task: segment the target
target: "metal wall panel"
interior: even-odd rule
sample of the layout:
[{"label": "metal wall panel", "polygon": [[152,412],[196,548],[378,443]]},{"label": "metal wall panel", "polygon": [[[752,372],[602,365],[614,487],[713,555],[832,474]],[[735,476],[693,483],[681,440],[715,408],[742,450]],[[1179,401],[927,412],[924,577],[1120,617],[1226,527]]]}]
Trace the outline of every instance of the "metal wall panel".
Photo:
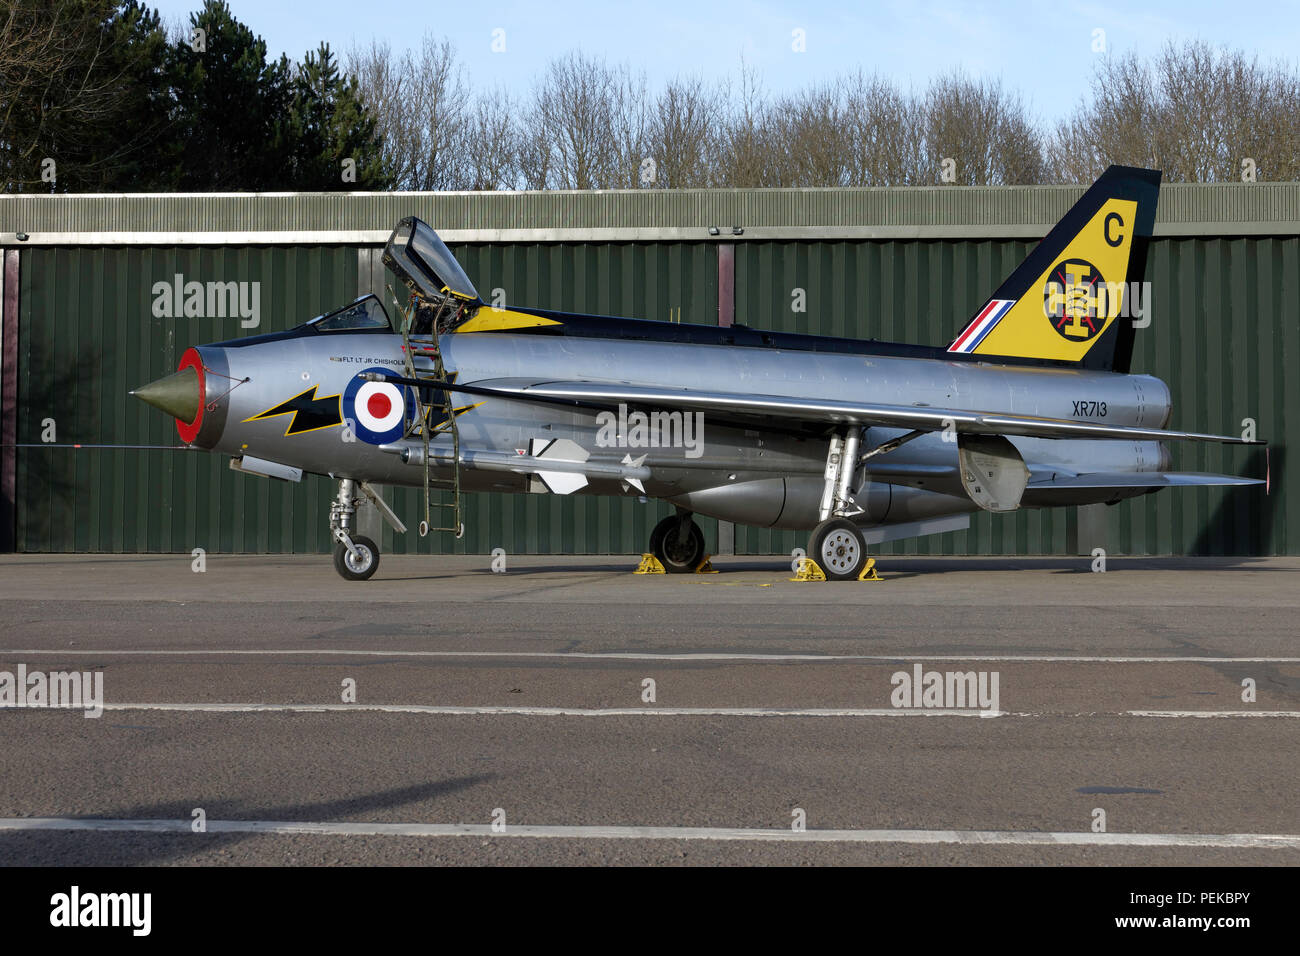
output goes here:
[{"label": "metal wall panel", "polygon": [[[446,239],[460,241],[706,241],[709,227],[719,227],[725,240],[734,225],[743,228],[745,240],[844,238],[1030,238],[1043,236],[1085,190],[1082,186],[983,187],[928,186],[906,187],[676,190],[653,189],[458,193],[267,193],[263,194],[15,195],[0,197],[0,242],[7,244],[130,244],[382,242],[398,219],[414,213],[434,225]],[[1163,187],[1156,223],[1157,236],[1296,235],[1300,224],[1300,183],[1173,184]]]},{"label": "metal wall panel", "polygon": [[[1224,434],[1241,434],[1247,418],[1255,421],[1258,435],[1270,442],[1271,494],[1255,489],[1178,489],[1124,502],[1108,510],[1108,537],[1116,551],[1138,554],[1279,555],[1300,553],[1300,505],[1287,510],[1288,500],[1300,501],[1300,470],[1287,460],[1291,448],[1300,447],[1300,379],[1295,372],[1300,353],[1300,240],[1289,238],[1186,239],[1155,242],[1147,264],[1154,302],[1151,325],[1137,333],[1133,368],[1160,376],[1173,390],[1172,426]],[[1207,443],[1172,444],[1174,469],[1265,476],[1266,452]]]},{"label": "metal wall panel", "polygon": [[[1133,369],[1162,377],[1173,388],[1175,427],[1226,434],[1240,433],[1244,418],[1255,418],[1259,435],[1272,443],[1272,495],[1253,489],[1175,489],[1127,501],[1107,509],[1109,548],[1116,554],[1300,554],[1300,508],[1288,516],[1286,498],[1300,496],[1300,475],[1288,474],[1283,464],[1287,447],[1300,440],[1300,387],[1293,369],[1300,354],[1300,240],[1287,238],[1156,240],[1148,259],[1147,278],[1152,284],[1151,325],[1138,331]],[[1031,248],[1019,241],[744,242],[736,250],[736,321],[762,328],[946,345]],[[970,530],[881,545],[883,554],[1067,554],[1075,552],[1076,515],[1073,509],[974,515]],[[1175,443],[1173,468],[1264,477],[1264,452],[1210,444]],[[806,546],[805,534],[736,528],[736,553],[767,554]],[[796,289],[806,293],[806,312],[794,312]]]},{"label": "metal wall panel", "polygon": [[[191,345],[286,328],[356,296],[356,250],[342,247],[146,248],[51,248],[24,249],[21,268],[18,442],[40,443],[46,420],[53,420],[58,443],[176,445],[179,440],[171,420],[128,395],[129,390],[174,371],[184,349]],[[329,485],[320,480],[294,485],[256,479],[229,471],[226,458],[193,451],[20,448],[17,466],[17,548],[22,551],[187,552],[199,547],[212,552],[317,551],[327,544],[326,516]],[[187,280],[260,282],[260,327],[243,331],[238,318],[158,318],[153,315],[152,285],[181,273]]]}]

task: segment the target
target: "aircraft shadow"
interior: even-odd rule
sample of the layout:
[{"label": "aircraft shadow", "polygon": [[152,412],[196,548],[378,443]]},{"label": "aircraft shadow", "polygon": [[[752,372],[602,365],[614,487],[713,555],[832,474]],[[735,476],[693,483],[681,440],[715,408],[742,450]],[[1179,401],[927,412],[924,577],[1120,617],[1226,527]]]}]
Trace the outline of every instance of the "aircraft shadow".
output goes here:
[{"label": "aircraft shadow", "polygon": [[[92,831],[0,831],[0,861],[9,866],[51,865],[147,866],[186,862],[195,852],[209,852],[231,846],[261,835],[248,833],[170,834],[148,834],[136,832],[95,833],[96,847],[91,851],[80,844],[92,838]],[[269,807],[251,806],[240,800],[195,801],[183,804],[174,801],[127,807],[85,819],[169,819],[189,821],[196,802],[203,806],[209,820],[237,820],[242,819],[323,822],[365,819],[366,813],[444,796],[495,778],[496,774],[483,774],[423,783],[334,800]],[[34,862],[24,858],[25,848],[48,841],[48,857]],[[106,847],[98,842],[105,839],[112,841]]]}]

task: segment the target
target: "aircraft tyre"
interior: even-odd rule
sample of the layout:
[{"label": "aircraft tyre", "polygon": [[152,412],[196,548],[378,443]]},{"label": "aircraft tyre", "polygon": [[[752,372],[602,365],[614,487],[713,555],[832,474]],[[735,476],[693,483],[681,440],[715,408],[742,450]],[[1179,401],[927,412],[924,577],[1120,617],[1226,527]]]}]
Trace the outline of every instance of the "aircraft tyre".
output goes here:
[{"label": "aircraft tyre", "polygon": [[843,518],[831,518],[818,525],[811,534],[807,553],[822,569],[828,580],[855,580],[862,571],[868,557],[865,539],[860,528],[850,520]]},{"label": "aircraft tyre", "polygon": [[374,575],[379,565],[380,553],[378,546],[368,537],[354,534],[352,541],[355,547],[360,554],[360,558],[354,558],[342,542],[336,542],[333,554],[334,565],[339,574],[346,580],[355,581],[367,580]]},{"label": "aircraft tyre", "polygon": [[668,573],[693,573],[705,557],[705,544],[702,532],[697,524],[690,518],[685,519],[688,526],[685,542],[679,540],[678,528],[682,519],[675,515],[666,518],[656,525],[650,536],[650,551],[661,563]]}]

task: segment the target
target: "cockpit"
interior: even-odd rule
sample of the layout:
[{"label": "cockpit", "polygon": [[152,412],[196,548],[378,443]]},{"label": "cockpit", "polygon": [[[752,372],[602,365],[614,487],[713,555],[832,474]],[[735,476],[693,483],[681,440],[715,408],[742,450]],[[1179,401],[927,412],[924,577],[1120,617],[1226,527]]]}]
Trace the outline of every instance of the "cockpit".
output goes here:
[{"label": "cockpit", "polygon": [[390,236],[383,255],[384,264],[411,292],[412,332],[421,335],[450,331],[474,314],[482,304],[474,286],[451,252],[432,228],[416,217],[408,217],[401,221]]},{"label": "cockpit", "polygon": [[360,297],[353,303],[309,321],[305,324],[318,332],[326,333],[332,332],[391,331],[392,327],[387,313],[379,299],[372,294]]},{"label": "cockpit", "polygon": [[[384,264],[411,294],[402,315],[409,315],[413,335],[430,335],[436,329],[439,334],[450,332],[477,312],[482,303],[473,285],[448,248],[428,225],[417,218],[409,217],[401,221],[390,237],[383,255]],[[349,304],[310,320],[288,333],[276,333],[272,335],[323,333],[400,332],[402,326],[394,326],[380,298],[373,294],[365,294]],[[265,337],[241,340],[247,344]]]}]

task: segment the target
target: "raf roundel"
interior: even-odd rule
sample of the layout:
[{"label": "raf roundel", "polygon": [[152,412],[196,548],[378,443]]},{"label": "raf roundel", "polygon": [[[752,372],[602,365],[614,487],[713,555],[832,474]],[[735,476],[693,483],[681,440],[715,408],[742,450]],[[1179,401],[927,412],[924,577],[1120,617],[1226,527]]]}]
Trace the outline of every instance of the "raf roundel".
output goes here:
[{"label": "raf roundel", "polygon": [[389,382],[366,381],[362,376],[372,372],[388,374],[390,370],[377,367],[363,370],[354,377],[345,392],[343,402],[345,419],[350,420],[356,437],[369,444],[384,444],[401,438],[413,407],[408,389]]}]

